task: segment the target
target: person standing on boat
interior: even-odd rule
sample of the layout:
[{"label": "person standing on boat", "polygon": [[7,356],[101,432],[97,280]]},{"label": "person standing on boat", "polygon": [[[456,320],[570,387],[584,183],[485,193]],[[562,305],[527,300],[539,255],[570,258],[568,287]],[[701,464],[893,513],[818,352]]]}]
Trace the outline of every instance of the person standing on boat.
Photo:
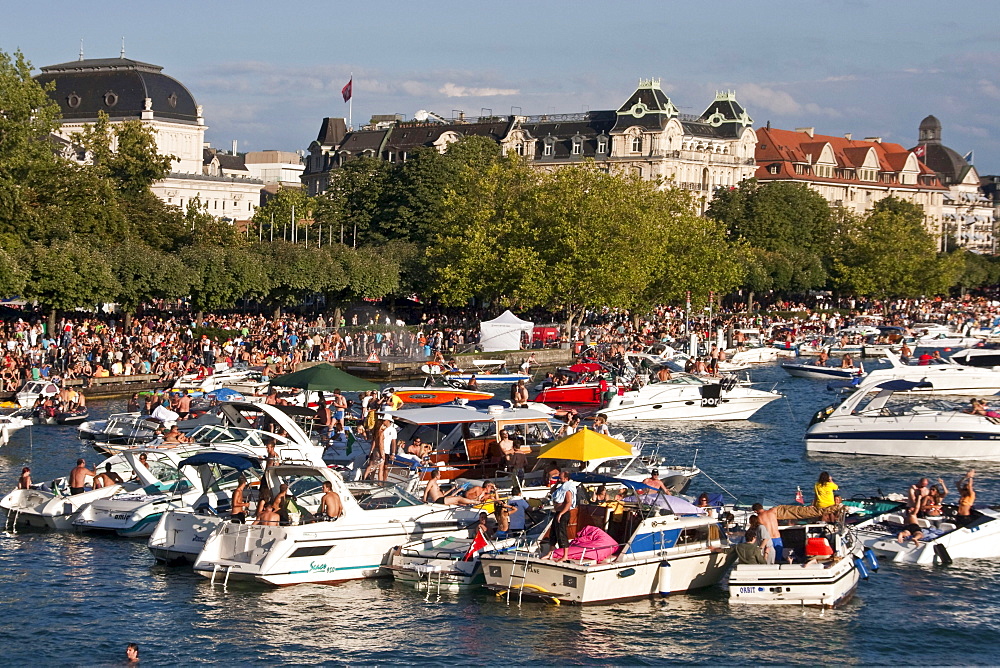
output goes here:
[{"label": "person standing on boat", "polygon": [[762,504],[756,502],[752,507],[762,527],[770,534],[771,555],[764,553],[769,563],[781,562],[783,551],[783,542],[780,533],[777,518],[777,510],[773,508],[765,510]]},{"label": "person standing on boat", "polygon": [[910,361],[912,355],[912,351],[910,347],[904,342],[900,350],[900,360],[904,365],[908,365]]},{"label": "person standing on boat", "polygon": [[956,513],[959,517],[967,519],[970,515],[976,496],[974,486],[975,469],[970,469],[963,478],[958,481],[957,486],[959,496],[958,507]]},{"label": "person standing on boat", "polygon": [[333,491],[333,484],[329,481],[323,481],[323,495],[320,501],[319,511],[317,515],[317,521],[331,521],[340,517],[343,513],[343,507],[340,495]]},{"label": "person standing on boat", "polygon": [[607,422],[607,415],[601,413],[596,416],[593,425],[593,430],[598,433],[603,435],[610,436],[610,431]]},{"label": "person standing on boat", "polygon": [[335,388],[332,402],[334,409],[333,419],[337,425],[343,427],[344,425],[344,420],[347,407],[347,400],[342,394],[340,388]]},{"label": "person standing on boat", "polygon": [[514,408],[526,407],[529,399],[527,389],[524,380],[519,380],[512,390],[512,400]]},{"label": "person standing on boat", "polygon": [[85,483],[88,476],[93,479],[95,472],[88,469],[84,458],[77,459],[77,466],[70,471],[69,480],[70,492],[72,496],[85,492]]},{"label": "person standing on boat", "polygon": [[246,514],[249,504],[244,498],[244,494],[248,483],[245,477],[241,475],[236,489],[234,490],[231,501],[231,514],[230,519],[232,523],[245,524],[246,518]]},{"label": "person standing on boat", "polygon": [[564,548],[563,557],[564,559],[570,542],[568,535],[569,524],[571,516],[571,511],[577,507],[577,489],[579,484],[571,479],[569,470],[565,469],[560,471],[560,479],[561,483],[553,492],[553,507],[556,514],[552,529],[555,533],[555,546]]},{"label": "person standing on boat", "polygon": [[817,482],[814,486],[814,496],[815,494],[814,507],[821,509],[831,507],[835,505],[834,492],[840,488],[832,479],[829,473],[825,471],[820,474]]}]

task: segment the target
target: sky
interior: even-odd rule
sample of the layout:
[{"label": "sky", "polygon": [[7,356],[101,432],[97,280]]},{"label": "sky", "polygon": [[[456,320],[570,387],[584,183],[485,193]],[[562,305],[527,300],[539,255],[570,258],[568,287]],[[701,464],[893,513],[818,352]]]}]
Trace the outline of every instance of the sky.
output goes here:
[{"label": "sky", "polygon": [[203,108],[211,145],[226,149],[237,139],[241,150],[306,150],[325,117],[348,117],[340,90],[353,75],[353,122],[356,127],[375,114],[402,114],[410,120],[419,109],[452,115],[568,113],[619,107],[641,78],[657,78],[682,113],[701,114],[719,90],[734,90],[758,127],[815,127],[817,134],[875,137],[913,147],[919,123],[929,113],[941,119],[943,143],[963,155],[972,150],[979,174],[1000,174],[1000,36],[996,31],[997,0],[821,0],[605,1],[385,2],[371,3],[222,1],[135,3],[55,1],[6,3],[0,23],[0,51],[21,50],[36,68],[77,59],[82,38],[86,58],[117,57],[124,36],[126,57],[159,65],[188,88]]}]

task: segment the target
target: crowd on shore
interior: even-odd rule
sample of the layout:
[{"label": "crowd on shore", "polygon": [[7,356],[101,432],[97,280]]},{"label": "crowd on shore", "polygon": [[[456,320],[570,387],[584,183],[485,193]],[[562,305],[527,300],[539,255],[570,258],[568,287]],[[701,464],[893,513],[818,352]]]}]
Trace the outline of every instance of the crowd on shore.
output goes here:
[{"label": "crowd on shore", "polygon": [[[324,316],[308,317],[287,315],[275,320],[261,315],[208,315],[199,329],[190,315],[158,314],[135,317],[127,328],[118,315],[64,317],[50,333],[41,314],[26,311],[0,320],[0,346],[4,347],[0,373],[0,391],[17,390],[26,380],[48,378],[94,378],[151,374],[165,382],[197,370],[199,366],[222,362],[263,367],[270,376],[292,371],[300,362],[375,356],[420,359],[475,349],[481,312],[424,313],[411,324],[378,312],[353,312],[336,323]],[[992,326],[1000,319],[1000,301],[980,297],[960,300],[901,300],[890,302],[816,301],[812,304],[778,302],[770,312],[741,313],[739,303],[713,312],[706,309],[689,315],[682,307],[662,306],[637,319],[627,311],[611,309],[592,310],[568,333],[564,331],[555,345],[579,341],[582,347],[598,346],[605,355],[659,343],[683,342],[691,331],[704,340],[714,339],[720,329],[728,333],[753,328],[764,334],[777,327],[796,328],[811,326],[826,334],[866,316],[879,324],[906,326],[925,321],[944,323],[959,331]],[[525,334],[523,346],[539,345]]]}]

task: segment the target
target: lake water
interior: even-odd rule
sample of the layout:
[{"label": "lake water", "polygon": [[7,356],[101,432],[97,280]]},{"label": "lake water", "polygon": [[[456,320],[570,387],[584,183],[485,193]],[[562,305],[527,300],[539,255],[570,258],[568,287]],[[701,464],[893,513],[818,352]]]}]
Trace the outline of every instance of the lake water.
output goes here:
[{"label": "lake water", "polygon": [[[157,566],[143,542],[63,533],[24,533],[0,539],[0,635],[3,665],[113,665],[121,662],[127,642],[139,642],[144,665],[186,665],[209,662],[230,665],[379,664],[659,664],[670,663],[901,664],[1000,664],[1000,560],[955,563],[947,568],[887,565],[860,586],[855,598],[841,609],[825,611],[759,606],[731,607],[722,588],[654,600],[590,607],[554,606],[536,601],[509,605],[487,593],[443,595],[440,601],[386,579],[361,581],[335,586],[297,586],[279,590],[232,582],[226,591],[187,569]],[[963,463],[876,458],[805,455],[802,436],[811,414],[834,399],[822,382],[790,378],[776,366],[754,371],[754,380],[784,392],[787,397],[768,406],[750,422],[709,425],[674,423],[649,424],[638,430],[648,448],[679,462],[696,461],[706,473],[735,494],[791,503],[799,484],[808,498],[819,471],[829,470],[845,495],[900,492],[922,475],[944,478],[950,488],[967,467]],[[65,475],[81,455],[93,465],[95,453],[78,440],[74,428],[45,426],[20,431],[0,452],[0,491],[14,488],[21,465],[30,464],[35,481]],[[979,501],[990,505],[1000,500],[1000,464],[977,464]],[[92,405],[92,415],[124,410],[119,402]],[[693,482],[692,493],[717,489],[705,476]]]}]

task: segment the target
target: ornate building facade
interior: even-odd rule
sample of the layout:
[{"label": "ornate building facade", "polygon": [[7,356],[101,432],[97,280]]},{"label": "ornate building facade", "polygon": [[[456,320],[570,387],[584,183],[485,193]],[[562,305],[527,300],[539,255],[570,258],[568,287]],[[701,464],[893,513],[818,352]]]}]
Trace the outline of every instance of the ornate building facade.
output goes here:
[{"label": "ornate building facade", "polygon": [[524,157],[534,168],[550,170],[592,159],[601,170],[635,173],[645,180],[661,179],[666,187],[679,187],[694,191],[700,210],[704,210],[716,187],[733,185],[754,174],[756,137],[751,119],[731,92],[719,93],[700,116],[681,114],[656,79],[642,80],[630,97],[616,110],[530,116],[491,117],[467,123],[463,118],[450,121],[428,114],[429,120],[417,122],[392,121],[350,133],[341,119],[324,119],[318,138],[310,146],[303,181],[312,196],[325,190],[330,172],[354,157],[363,155],[400,163],[419,146],[431,147],[443,151],[448,144],[470,135],[488,136],[505,150]]},{"label": "ornate building facade", "polygon": [[162,73],[162,67],[121,57],[105,59],[84,59],[41,68],[41,74],[34,78],[42,85],[54,84],[49,94],[61,109],[63,121],[57,134],[66,141],[85,126],[94,123],[102,111],[108,115],[112,124],[137,119],[152,129],[161,155],[176,156],[171,173],[152,187],[153,192],[166,203],[183,208],[196,198],[210,214],[237,222],[248,221],[259,204],[262,181],[250,178],[245,166],[241,171],[228,160],[230,170],[220,169],[214,156],[210,158],[203,149],[206,127],[200,106],[180,82]]}]

